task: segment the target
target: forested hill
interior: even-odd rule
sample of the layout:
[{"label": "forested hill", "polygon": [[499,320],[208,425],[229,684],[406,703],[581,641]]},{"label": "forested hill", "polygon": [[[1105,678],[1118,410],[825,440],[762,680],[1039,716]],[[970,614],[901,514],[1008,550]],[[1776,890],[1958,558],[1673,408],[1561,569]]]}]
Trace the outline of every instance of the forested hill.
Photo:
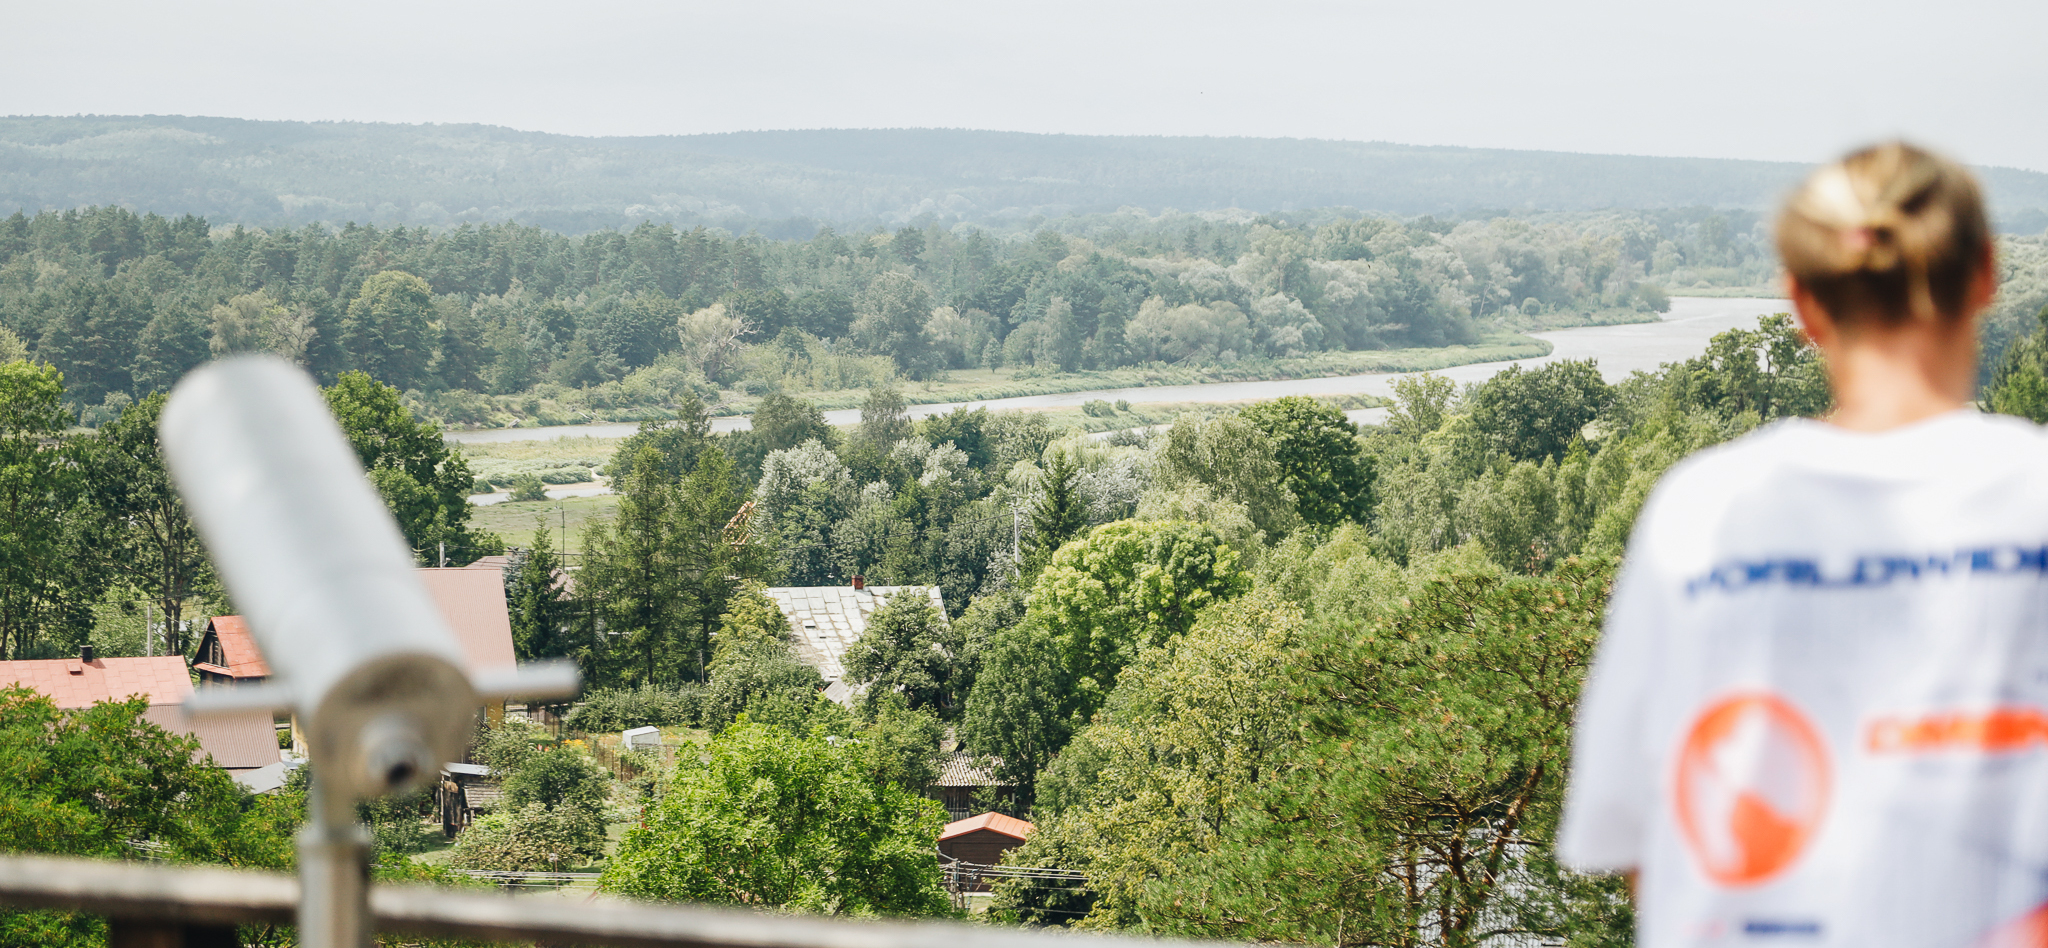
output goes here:
[{"label": "forested hill", "polygon": [[[630,138],[585,138],[475,125],[267,122],[215,117],[0,117],[0,213],[112,204],[169,215],[266,226],[348,221],[424,225],[516,221],[572,234],[653,221],[759,231],[773,237],[808,237],[820,223],[846,229],[908,222],[1032,227],[1034,218],[1113,212],[1124,207],[1191,212],[1237,209],[1258,213],[1341,207],[1403,215],[1492,216],[1505,212],[1681,207],[1766,208],[1798,177],[1800,166],[1789,163],[1572,154],[1313,140],[1051,135],[944,129],[782,131]],[[1985,173],[2006,229],[2033,233],[2048,224],[2048,174],[1990,168]]]}]

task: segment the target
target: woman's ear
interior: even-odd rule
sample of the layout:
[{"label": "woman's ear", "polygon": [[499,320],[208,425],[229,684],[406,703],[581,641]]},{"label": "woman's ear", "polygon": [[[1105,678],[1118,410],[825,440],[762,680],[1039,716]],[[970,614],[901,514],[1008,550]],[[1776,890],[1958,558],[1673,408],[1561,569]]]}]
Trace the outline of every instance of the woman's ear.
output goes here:
[{"label": "woman's ear", "polygon": [[1793,276],[1787,273],[1786,280],[1787,295],[1792,300],[1795,319],[1801,332],[1809,343],[1823,350],[1832,349],[1839,335],[1837,326],[1810,292]]},{"label": "woman's ear", "polygon": [[1989,306],[1998,289],[1998,276],[1995,249],[1988,244],[1982,251],[1980,263],[1970,285],[1968,304],[1968,316],[1973,317]]}]

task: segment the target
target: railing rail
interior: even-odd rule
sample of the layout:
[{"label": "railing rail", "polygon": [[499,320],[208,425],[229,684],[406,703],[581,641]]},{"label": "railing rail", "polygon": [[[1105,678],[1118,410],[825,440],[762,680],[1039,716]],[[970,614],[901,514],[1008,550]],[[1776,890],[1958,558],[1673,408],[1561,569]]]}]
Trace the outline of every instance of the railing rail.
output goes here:
[{"label": "railing rail", "polygon": [[594,888],[602,873],[594,872],[462,870],[451,870],[454,874],[469,878],[492,882],[504,887],[565,888]]},{"label": "railing rail", "polygon": [[[642,903],[594,895],[574,899],[552,894],[514,895],[420,886],[376,885],[368,898],[377,931],[488,941],[569,945],[716,948],[1015,948],[1127,948],[1138,945],[1196,945],[1097,935],[1054,935],[1010,928],[943,922],[880,922],[779,915],[735,909]],[[127,931],[203,926],[291,924],[300,896],[298,879],[288,875],[232,869],[111,862],[44,856],[0,856],[0,905],[74,911],[107,916]]]}]

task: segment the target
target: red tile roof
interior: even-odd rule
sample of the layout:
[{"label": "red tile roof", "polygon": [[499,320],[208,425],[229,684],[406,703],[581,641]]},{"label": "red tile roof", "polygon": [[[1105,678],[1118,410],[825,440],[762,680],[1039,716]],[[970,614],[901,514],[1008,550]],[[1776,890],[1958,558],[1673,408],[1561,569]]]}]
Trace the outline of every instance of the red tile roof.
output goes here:
[{"label": "red tile roof", "polygon": [[944,828],[939,838],[941,842],[955,837],[982,830],[988,830],[1020,840],[1026,839],[1035,829],[1033,823],[998,813],[990,812],[950,823]]},{"label": "red tile roof", "polygon": [[247,769],[277,762],[280,757],[271,718],[267,712],[246,712],[198,721],[187,720],[180,707],[194,691],[182,657],[175,656],[102,658],[83,663],[76,659],[0,661],[0,684],[17,683],[47,695],[61,709],[86,708],[99,701],[124,699],[138,694],[150,702],[145,718],[173,733],[189,733],[199,738],[202,752],[213,757],[217,766],[230,769]]},{"label": "red tile roof", "polygon": [[210,623],[220,644],[226,662],[225,673],[237,679],[267,677],[270,671],[255,643],[244,619],[239,616],[216,616]]},{"label": "red tile roof", "polygon": [[425,568],[417,571],[454,634],[472,670],[510,666],[516,664],[501,570],[492,569],[453,568]]}]

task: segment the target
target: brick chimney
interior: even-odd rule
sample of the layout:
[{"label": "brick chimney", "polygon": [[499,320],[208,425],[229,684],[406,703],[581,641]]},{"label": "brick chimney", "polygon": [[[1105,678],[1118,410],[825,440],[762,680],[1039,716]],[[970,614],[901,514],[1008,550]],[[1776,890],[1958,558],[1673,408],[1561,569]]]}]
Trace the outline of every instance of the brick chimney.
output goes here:
[{"label": "brick chimney", "polygon": [[863,590],[865,586],[865,577],[857,573],[851,577],[851,586],[855,591]]}]

